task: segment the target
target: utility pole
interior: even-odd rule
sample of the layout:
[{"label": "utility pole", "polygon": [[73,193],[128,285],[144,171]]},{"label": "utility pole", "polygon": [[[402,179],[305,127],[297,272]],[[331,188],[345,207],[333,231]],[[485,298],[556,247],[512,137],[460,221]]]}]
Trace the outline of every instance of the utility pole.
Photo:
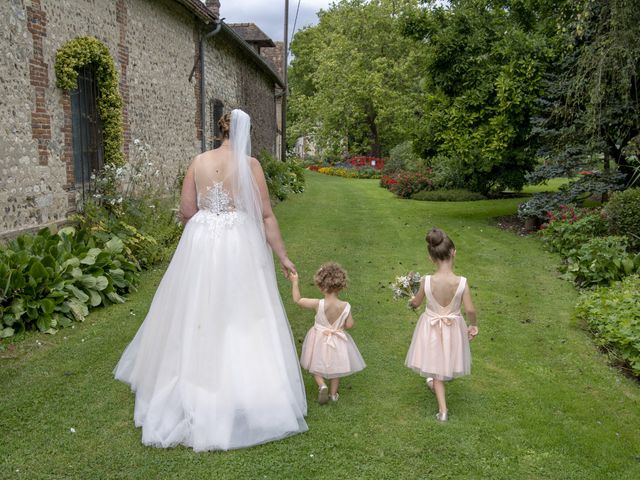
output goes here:
[{"label": "utility pole", "polygon": [[283,73],[284,91],[282,96],[281,113],[281,160],[286,161],[286,127],[287,107],[288,85],[288,75],[287,71],[288,63],[288,22],[289,0],[285,0],[284,21],[284,40],[283,45],[284,49],[283,56]]}]

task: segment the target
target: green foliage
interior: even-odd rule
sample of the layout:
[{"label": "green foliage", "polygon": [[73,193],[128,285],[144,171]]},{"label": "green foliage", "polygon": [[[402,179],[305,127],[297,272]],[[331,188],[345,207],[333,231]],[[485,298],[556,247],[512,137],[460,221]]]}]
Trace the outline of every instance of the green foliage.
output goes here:
[{"label": "green foliage", "polygon": [[422,171],[427,167],[426,162],[416,154],[413,148],[413,143],[410,141],[406,141],[397,145],[390,150],[389,158],[385,163],[383,171],[386,174],[395,173],[401,171]]},{"label": "green foliage", "polygon": [[411,126],[415,120],[413,96],[419,87],[415,80],[416,56],[422,53],[414,48],[416,42],[404,37],[400,31],[400,13],[417,8],[418,0],[341,0],[320,11],[318,24],[301,30],[295,34],[291,44],[292,60],[289,76],[291,94],[288,104],[288,143],[292,144],[298,136],[311,135],[325,156],[348,156],[362,154],[371,154],[379,157],[387,154],[392,147],[408,137]]},{"label": "green foliage", "polygon": [[436,190],[423,190],[413,194],[411,198],[415,200],[443,202],[460,202],[471,201],[486,200],[486,197],[478,193],[463,189],[455,189],[447,190],[440,189]]},{"label": "green foliage", "polygon": [[578,211],[570,206],[564,206],[559,212],[552,212],[549,217],[549,222],[545,225],[541,231],[542,238],[548,249],[552,252],[558,253],[564,258],[570,255],[592,238],[597,237],[605,236],[607,232],[607,226],[605,220],[599,211]]},{"label": "green foliage", "polygon": [[640,11],[635,3],[622,0],[584,0],[579,2],[560,2],[553,15],[558,25],[556,36],[556,57],[544,80],[545,91],[539,100],[540,114],[533,119],[535,140],[541,145],[540,153],[548,160],[537,177],[556,176],[560,170],[565,175],[596,161],[598,168],[616,168],[625,175],[628,184],[632,180],[633,170],[630,157],[638,152],[633,142],[640,132],[640,98],[637,93],[640,71],[640,36],[638,30]]},{"label": "green foliage", "polygon": [[279,161],[264,149],[257,157],[260,162],[264,172],[267,185],[272,202],[285,200],[291,193],[303,193],[305,184],[304,169],[300,163],[294,159],[289,159],[286,161]]},{"label": "green foliage", "polygon": [[617,362],[628,365],[634,375],[640,377],[640,276],[633,275],[611,285],[582,295],[575,309],[574,316],[579,322],[584,322],[589,330],[594,336],[596,344],[607,349],[614,349],[610,353]]},{"label": "green foliage", "polygon": [[610,172],[586,172],[577,179],[572,181],[567,184],[560,186],[557,192],[544,192],[538,193],[518,207],[518,215],[523,218],[530,217],[535,217],[539,219],[545,219],[549,213],[563,205],[581,203],[592,195],[601,196],[606,193],[624,188],[624,174],[608,171]]},{"label": "green foliage", "polygon": [[159,198],[153,200],[143,197],[136,199],[130,199],[122,204],[122,208],[118,214],[91,201],[85,202],[82,215],[78,215],[75,219],[79,224],[81,228],[89,230],[94,237],[100,241],[104,241],[115,234],[124,242],[124,252],[129,261],[138,265],[143,269],[147,269],[160,262],[167,260],[172,254],[182,232],[181,224],[176,221],[172,200]]},{"label": "green foliage", "polygon": [[431,158],[438,154],[459,160],[459,173],[466,188],[483,193],[508,188],[519,190],[524,184],[524,175],[535,166],[535,150],[529,141],[530,119],[536,108],[536,101],[542,91],[542,79],[551,52],[547,30],[549,19],[541,14],[549,6],[544,2],[499,2],[464,0],[453,2],[450,6],[425,8],[405,17],[404,34],[422,41],[426,62],[421,67],[424,76],[420,81],[423,90],[417,107],[421,120],[415,131],[416,149],[423,158]]},{"label": "green foliage", "polygon": [[631,249],[636,251],[640,250],[640,188],[633,188],[621,192],[617,192],[612,195],[608,203],[605,205],[604,210],[611,233],[618,235],[626,235],[629,239],[629,245]]},{"label": "green foliage", "polygon": [[118,76],[113,59],[107,47],[94,37],[78,37],[65,43],[56,53],[55,67],[57,86],[64,90],[73,90],[77,88],[78,69],[86,65],[94,65],[99,92],[98,99],[98,109],[103,128],[103,135],[104,153],[106,162],[115,165],[122,165],[126,162],[122,151],[123,141],[123,104],[118,85]]},{"label": "green foliage", "polygon": [[123,255],[124,244],[116,235],[109,235],[102,238],[95,238],[89,230],[67,227],[54,234],[44,228],[36,235],[22,235],[0,250],[0,336],[6,337],[25,330],[36,328],[40,331],[54,333],[58,328],[70,325],[74,321],[83,321],[90,308],[105,304],[123,302],[121,295],[133,289],[137,281],[137,266]]},{"label": "green foliage", "polygon": [[592,238],[567,254],[566,262],[564,269],[579,287],[586,288],[601,285],[606,285],[621,279],[626,276],[640,271],[640,253],[634,257],[626,250],[627,241],[626,237],[611,236],[596,238]]},{"label": "green foliage", "polygon": [[451,158],[442,154],[437,154],[429,160],[432,172],[434,187],[438,189],[450,190],[453,189],[464,189],[465,183],[464,176],[460,175],[462,164],[460,160],[456,158]]}]

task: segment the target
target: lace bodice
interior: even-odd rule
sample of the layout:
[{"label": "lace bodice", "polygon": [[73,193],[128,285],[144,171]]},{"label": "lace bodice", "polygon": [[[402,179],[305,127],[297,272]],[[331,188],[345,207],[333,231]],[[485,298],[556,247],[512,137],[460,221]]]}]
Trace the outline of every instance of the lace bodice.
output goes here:
[{"label": "lace bodice", "polygon": [[233,199],[224,187],[223,182],[214,182],[212,186],[208,187],[206,191],[202,193],[198,193],[198,208],[201,210],[206,210],[217,215],[236,211],[236,206]]}]

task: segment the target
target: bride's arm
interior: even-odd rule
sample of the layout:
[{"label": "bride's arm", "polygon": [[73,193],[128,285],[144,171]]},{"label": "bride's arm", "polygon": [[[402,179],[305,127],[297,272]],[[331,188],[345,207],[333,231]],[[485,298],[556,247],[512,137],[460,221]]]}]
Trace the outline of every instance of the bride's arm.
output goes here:
[{"label": "bride's arm", "polygon": [[181,222],[184,224],[198,211],[197,202],[197,197],[194,173],[194,167],[192,163],[187,170],[183,182],[180,203],[180,207],[178,212],[178,216]]},{"label": "bride's arm", "polygon": [[272,209],[268,189],[262,168],[258,160],[252,157],[251,162],[251,168],[260,194],[262,207],[262,212],[265,231],[267,241],[275,253],[279,258],[283,272],[288,277],[290,272],[296,272],[295,266],[287,256],[286,249],[280,231],[278,222]]}]

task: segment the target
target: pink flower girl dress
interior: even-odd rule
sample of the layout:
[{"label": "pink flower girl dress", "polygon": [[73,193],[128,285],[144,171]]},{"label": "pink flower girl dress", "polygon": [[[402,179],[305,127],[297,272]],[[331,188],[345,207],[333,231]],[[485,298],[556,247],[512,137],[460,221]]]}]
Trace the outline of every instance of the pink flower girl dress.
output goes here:
[{"label": "pink flower girl dress", "polygon": [[347,303],[339,318],[331,324],[327,318],[324,306],[324,299],[320,299],[314,325],[308,332],[303,343],[301,357],[301,366],[312,374],[322,376],[329,379],[346,376],[364,369],[366,365],[353,339],[344,329],[344,325],[352,307]]},{"label": "pink flower girl dress", "polygon": [[425,310],[421,315],[415,329],[412,341],[405,361],[405,365],[424,377],[430,377],[440,380],[450,380],[454,378],[470,374],[471,357],[467,330],[467,326],[460,310],[462,298],[466,283],[466,277],[460,277],[460,281],[454,296],[449,305],[443,306],[436,301],[431,291],[431,276],[426,276],[424,286],[427,302]]}]

